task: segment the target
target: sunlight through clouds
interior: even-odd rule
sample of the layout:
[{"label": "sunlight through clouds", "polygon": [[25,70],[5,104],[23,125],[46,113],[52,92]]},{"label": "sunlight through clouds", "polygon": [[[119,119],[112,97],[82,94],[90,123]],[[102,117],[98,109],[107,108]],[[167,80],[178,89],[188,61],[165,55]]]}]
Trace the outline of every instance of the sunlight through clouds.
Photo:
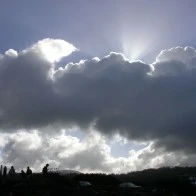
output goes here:
[{"label": "sunlight through clouds", "polygon": [[64,40],[58,39],[53,39],[47,38],[39,41],[31,47],[31,50],[33,50],[39,53],[41,53],[46,60],[51,63],[59,62],[62,58],[69,55],[73,52],[79,50],[72,44],[71,44]]},{"label": "sunlight through clouds", "polygon": [[128,58],[131,62],[145,59],[145,55],[146,56],[153,50],[152,46],[152,44],[154,48],[159,42],[157,41],[158,37],[158,35],[155,35],[153,31],[150,29],[143,31],[142,32],[142,28],[139,32],[131,32],[131,31],[128,27],[124,26],[123,28],[122,26],[122,31],[120,41],[121,39],[121,45],[122,51],[126,58]]},{"label": "sunlight through clouds", "polygon": [[[67,41],[52,39],[45,39],[39,41],[25,50],[17,52],[11,49],[4,53],[0,61],[0,100],[1,104],[0,111],[1,128],[0,141],[1,158],[5,164],[14,165],[19,168],[29,165],[36,170],[40,170],[36,164],[42,165],[47,162],[55,167],[59,167],[91,172],[122,172],[166,165],[176,166],[176,162],[180,165],[194,164],[195,150],[195,127],[194,118],[190,119],[189,111],[193,117],[196,111],[193,107],[195,100],[195,63],[196,52],[194,48],[186,47],[177,47],[162,51],[151,65],[140,61],[132,62],[125,57],[123,53],[112,52],[101,58],[96,57],[91,60],[81,60],[77,63],[68,63],[61,67],[56,66],[56,62],[61,60],[61,58],[77,50],[72,44],[69,49]],[[147,41],[140,45],[135,43],[138,48],[129,58],[141,58],[140,51],[144,51],[147,46]],[[130,41],[125,41],[127,52],[134,48]],[[52,69],[52,77],[47,77]],[[85,134],[80,134],[78,130],[82,130]],[[178,101],[176,102],[174,97],[178,97]],[[170,156],[173,152],[177,156]],[[176,124],[170,124],[174,120]],[[192,161],[187,160],[190,156]],[[187,130],[185,135],[183,129]]]},{"label": "sunlight through clouds", "polygon": [[141,60],[141,59],[145,54],[146,52],[147,54],[147,50],[149,46],[149,41],[147,40],[142,40],[142,38],[141,38],[137,40],[130,40],[130,38],[123,37],[122,40],[122,45],[123,53],[131,62],[139,60]]}]

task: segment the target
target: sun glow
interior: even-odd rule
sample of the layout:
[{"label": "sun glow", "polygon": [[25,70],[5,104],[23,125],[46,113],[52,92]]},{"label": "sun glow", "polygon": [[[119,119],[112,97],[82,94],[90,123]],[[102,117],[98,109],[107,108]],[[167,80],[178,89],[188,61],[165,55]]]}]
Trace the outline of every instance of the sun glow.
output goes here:
[{"label": "sun glow", "polygon": [[144,57],[149,54],[152,49],[150,46],[151,46],[154,41],[156,37],[152,32],[145,32],[129,33],[129,31],[124,30],[121,36],[121,43],[122,51],[126,58],[127,58],[131,61],[141,60],[145,60]]},{"label": "sun glow", "polygon": [[141,59],[145,53],[148,46],[148,43],[143,42],[145,41],[139,40],[141,41],[133,40],[135,41],[131,40],[123,39],[122,43],[122,47],[124,55],[131,61],[141,60]]}]

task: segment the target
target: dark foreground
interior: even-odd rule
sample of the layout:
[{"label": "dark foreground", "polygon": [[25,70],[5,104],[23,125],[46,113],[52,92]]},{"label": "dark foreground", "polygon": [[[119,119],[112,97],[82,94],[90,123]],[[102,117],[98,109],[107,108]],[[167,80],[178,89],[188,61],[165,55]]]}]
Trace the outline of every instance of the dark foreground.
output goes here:
[{"label": "dark foreground", "polygon": [[[196,195],[195,178],[196,168],[162,168],[157,170],[153,169],[146,170],[139,172],[134,172],[126,174],[113,175],[99,174],[71,174],[61,175],[57,173],[49,173],[48,175],[36,174],[23,178],[19,174],[12,178],[7,177],[6,179],[2,177],[0,179],[0,196],[28,196],[26,195],[34,196],[49,196],[66,195],[75,196],[79,195],[92,196],[103,196],[107,195],[114,196],[125,196],[129,195],[138,196],[156,196],[191,196]],[[125,187],[121,186],[124,182],[129,182],[133,183],[138,186],[129,187]]]}]

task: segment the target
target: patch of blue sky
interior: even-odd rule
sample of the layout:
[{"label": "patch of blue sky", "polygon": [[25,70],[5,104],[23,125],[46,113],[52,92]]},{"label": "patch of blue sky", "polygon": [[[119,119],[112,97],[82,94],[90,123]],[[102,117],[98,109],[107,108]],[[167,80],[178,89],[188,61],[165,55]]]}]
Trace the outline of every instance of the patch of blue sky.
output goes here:
[{"label": "patch of blue sky", "polygon": [[146,147],[148,145],[145,143],[140,143],[133,141],[129,141],[122,143],[124,142],[113,141],[111,142],[109,142],[109,144],[111,148],[111,155],[116,158],[119,157],[128,157],[129,155],[129,151],[133,150],[137,151],[142,149]]},{"label": "patch of blue sky", "polygon": [[67,130],[63,133],[73,136],[71,137],[76,137],[77,138],[81,141],[85,138],[86,134],[86,133],[76,128],[76,129]]}]

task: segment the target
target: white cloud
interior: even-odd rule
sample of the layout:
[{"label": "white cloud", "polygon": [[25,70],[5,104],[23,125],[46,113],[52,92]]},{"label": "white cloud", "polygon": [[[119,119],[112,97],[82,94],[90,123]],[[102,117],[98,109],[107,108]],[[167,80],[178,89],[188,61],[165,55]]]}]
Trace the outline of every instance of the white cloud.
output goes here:
[{"label": "white cloud", "polygon": [[17,57],[18,55],[17,51],[13,50],[14,49],[9,49],[9,50],[5,52],[5,56],[6,55],[10,57]]},{"label": "white cloud", "polygon": [[179,47],[172,48],[168,50],[162,50],[158,56],[156,58],[156,62],[173,61],[173,60],[182,62],[186,64],[189,64],[190,60],[191,60],[196,57],[196,52],[194,48],[192,47],[183,47],[177,46]]},{"label": "white cloud", "polygon": [[0,134],[1,138],[7,140],[0,148],[1,152],[0,159],[2,159],[2,164],[5,164],[9,166],[14,165],[18,172],[19,171],[29,166],[35,171],[41,171],[42,167],[47,163],[49,163],[51,168],[68,169],[74,169],[83,172],[96,172],[119,173],[155,167],[183,165],[191,165],[195,164],[194,158],[196,155],[192,156],[192,163],[190,163],[189,156],[181,152],[176,153],[172,152],[168,153],[161,148],[155,148],[153,141],[147,146],[139,150],[132,149],[127,157],[113,157],[111,153],[111,147],[106,142],[106,138],[97,132],[93,131],[89,132],[83,140],[80,139],[71,135],[71,133],[67,135],[64,131],[57,133],[52,137],[37,131],[28,131],[22,130],[12,134]]},{"label": "white cloud", "polygon": [[69,55],[73,52],[78,50],[75,46],[71,44],[66,41],[59,39],[53,39],[47,38],[40,41],[39,41],[29,48],[23,51],[24,53],[26,52],[33,51],[37,53],[39,55],[43,55],[44,58],[51,63],[59,62],[62,58]]}]

